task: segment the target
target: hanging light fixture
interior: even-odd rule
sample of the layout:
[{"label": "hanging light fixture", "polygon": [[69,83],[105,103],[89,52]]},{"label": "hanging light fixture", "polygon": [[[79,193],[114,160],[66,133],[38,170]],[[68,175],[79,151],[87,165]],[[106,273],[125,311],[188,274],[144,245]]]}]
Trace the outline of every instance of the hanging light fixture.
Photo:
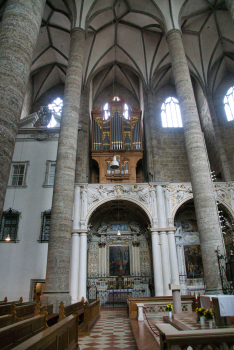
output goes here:
[{"label": "hanging light fixture", "polygon": [[9,233],[5,239],[5,241],[10,241],[11,239]]},{"label": "hanging light fixture", "polygon": [[113,170],[115,170],[119,168],[119,164],[116,159],[116,156],[113,156],[113,159],[110,165],[110,168]]}]

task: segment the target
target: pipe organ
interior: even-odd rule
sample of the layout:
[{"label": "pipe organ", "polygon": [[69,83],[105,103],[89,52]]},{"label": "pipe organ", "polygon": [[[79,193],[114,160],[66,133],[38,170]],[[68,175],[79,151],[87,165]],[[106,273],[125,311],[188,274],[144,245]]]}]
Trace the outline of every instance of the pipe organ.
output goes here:
[{"label": "pipe organ", "polygon": [[[124,100],[114,97],[104,107],[92,111],[92,154],[93,166],[98,165],[99,173],[99,183],[118,182],[141,182],[142,172],[139,161],[143,158],[141,121],[141,111],[137,109],[128,107]],[[110,169],[110,165],[114,155],[116,156],[117,161],[119,164],[119,168],[115,170]],[[97,182],[92,178],[93,182]]]}]

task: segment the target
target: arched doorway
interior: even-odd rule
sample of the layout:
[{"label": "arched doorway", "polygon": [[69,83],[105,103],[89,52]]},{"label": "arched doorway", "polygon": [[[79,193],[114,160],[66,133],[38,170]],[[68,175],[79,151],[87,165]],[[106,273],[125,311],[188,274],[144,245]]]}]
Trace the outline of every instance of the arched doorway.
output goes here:
[{"label": "arched doorway", "polygon": [[148,229],[150,223],[148,217],[141,207],[135,203],[125,200],[117,200],[115,199],[102,204],[94,211],[89,219],[88,250],[88,266],[87,289],[88,299],[92,301],[98,297],[100,298],[102,308],[113,308],[126,307],[126,303],[127,295],[135,297],[145,296],[148,297],[153,295],[153,284],[152,269],[151,246],[150,235]]}]

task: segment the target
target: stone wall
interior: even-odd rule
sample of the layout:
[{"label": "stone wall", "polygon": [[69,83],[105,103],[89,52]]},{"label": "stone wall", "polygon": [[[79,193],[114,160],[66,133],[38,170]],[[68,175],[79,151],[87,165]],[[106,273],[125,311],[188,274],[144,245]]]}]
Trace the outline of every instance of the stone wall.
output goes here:
[{"label": "stone wall", "polygon": [[53,87],[48,90],[43,94],[33,103],[32,112],[36,112],[39,111],[41,106],[46,106],[51,103],[57,98],[59,97],[60,98],[63,100],[64,90],[64,84],[61,83]]},{"label": "stone wall", "polygon": [[[115,83],[114,88],[114,92],[115,96],[118,96],[123,98],[130,107],[138,108],[139,110],[139,102],[133,94],[126,88],[122,85],[117,83]],[[103,107],[109,98],[113,97],[113,85],[111,84],[105,88],[94,100],[93,105],[93,109]]]},{"label": "stone wall", "polygon": [[231,174],[232,180],[234,180],[234,121],[228,121],[225,113],[223,100],[227,92],[230,87],[234,86],[234,75],[230,75],[226,76],[221,83],[217,89],[214,96],[214,101],[218,119],[219,124],[223,143],[228,161]]},{"label": "stone wall", "polygon": [[[171,96],[176,97],[174,85],[168,84],[155,93],[155,103],[154,107],[155,113],[154,112],[155,118],[150,117],[146,112],[145,117],[145,123],[150,122],[151,135],[145,135],[145,137],[151,137],[150,148],[146,151],[151,153],[151,157],[155,159],[154,163],[154,174],[155,176],[154,181],[161,181],[184,182],[190,181],[189,171],[184,138],[183,128],[163,128],[161,120],[161,107],[166,98]],[[152,120],[146,120],[149,116]]]}]

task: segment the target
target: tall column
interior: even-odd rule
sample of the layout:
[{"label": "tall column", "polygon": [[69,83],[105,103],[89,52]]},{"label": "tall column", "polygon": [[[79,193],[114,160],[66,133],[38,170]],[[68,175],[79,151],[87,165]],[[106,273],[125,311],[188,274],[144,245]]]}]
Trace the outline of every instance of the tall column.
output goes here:
[{"label": "tall column", "polygon": [[4,202],[10,171],[12,158],[23,104],[29,78],[33,54],[35,49],[42,18],[44,8],[46,0],[8,0],[1,22],[0,39],[0,218],[2,213]]},{"label": "tall column", "polygon": [[184,128],[185,141],[188,159],[195,206],[200,239],[203,263],[207,293],[217,293],[221,292],[221,283],[216,251],[218,245],[223,253],[223,246],[217,211],[215,198],[207,160],[205,148],[198,114],[192,85],[180,31],[178,30],[172,30],[167,33],[167,38],[177,93],[179,99]]},{"label": "tall column", "polygon": [[159,236],[158,232],[154,231],[153,232],[151,228],[152,248],[153,267],[154,273],[154,282],[155,296],[164,296],[163,285],[162,269],[161,252],[160,247]]},{"label": "tall column", "polygon": [[208,92],[206,95],[207,101],[211,115],[215,133],[215,140],[216,138],[218,152],[221,166],[221,172],[223,176],[224,181],[229,182],[232,180],[227,158],[226,153],[224,148],[221,134],[216,112],[211,94]]},{"label": "tall column", "polygon": [[180,281],[179,280],[179,274],[177,257],[176,246],[175,242],[174,231],[169,231],[168,234],[168,241],[170,256],[171,275],[171,279],[172,279],[171,283],[174,284],[179,285]]},{"label": "tall column", "polygon": [[81,92],[80,110],[80,114],[79,123],[80,127],[78,140],[77,153],[76,162],[76,166],[75,183],[84,183],[89,182],[90,153],[89,151],[90,141],[90,124],[89,101],[89,95],[90,91],[87,87]]},{"label": "tall column", "polygon": [[79,266],[79,246],[80,244],[79,239],[80,241],[79,233],[75,232],[72,233],[71,246],[72,244],[71,253],[71,273],[70,278],[71,282],[70,283],[70,287],[71,303],[75,303],[78,302],[78,286]]},{"label": "tall column", "polygon": [[226,4],[231,16],[233,23],[234,21],[234,0],[225,0]]},{"label": "tall column", "polygon": [[60,133],[58,145],[56,168],[53,197],[50,233],[50,237],[48,249],[47,270],[45,292],[42,299],[44,303],[54,304],[55,312],[57,312],[59,304],[62,300],[65,305],[70,304],[69,285],[70,255],[73,201],[77,144],[79,113],[81,84],[82,82],[82,69],[84,48],[85,36],[85,32],[79,28],[74,28],[71,33],[71,38],[68,65],[65,84],[64,101],[63,113],[61,120]]},{"label": "tall column", "polygon": [[170,262],[169,253],[168,240],[166,231],[167,225],[164,196],[163,189],[161,185],[156,186],[157,198],[158,216],[160,231],[161,250],[162,258],[162,265],[163,279],[164,295],[171,295],[171,291],[169,289],[169,284],[171,283],[171,279]]},{"label": "tall column", "polygon": [[87,232],[84,232],[80,233],[80,256],[79,269],[80,267],[79,276],[79,285],[78,300],[81,300],[83,296],[84,297],[86,301],[87,285]]},{"label": "tall column", "polygon": [[79,264],[79,254],[80,238],[79,234],[80,222],[80,187],[76,185],[75,189],[74,196],[73,221],[73,229],[71,243],[71,263],[70,272],[71,270],[70,277],[70,287],[71,303],[76,303],[78,300],[78,286]]}]

